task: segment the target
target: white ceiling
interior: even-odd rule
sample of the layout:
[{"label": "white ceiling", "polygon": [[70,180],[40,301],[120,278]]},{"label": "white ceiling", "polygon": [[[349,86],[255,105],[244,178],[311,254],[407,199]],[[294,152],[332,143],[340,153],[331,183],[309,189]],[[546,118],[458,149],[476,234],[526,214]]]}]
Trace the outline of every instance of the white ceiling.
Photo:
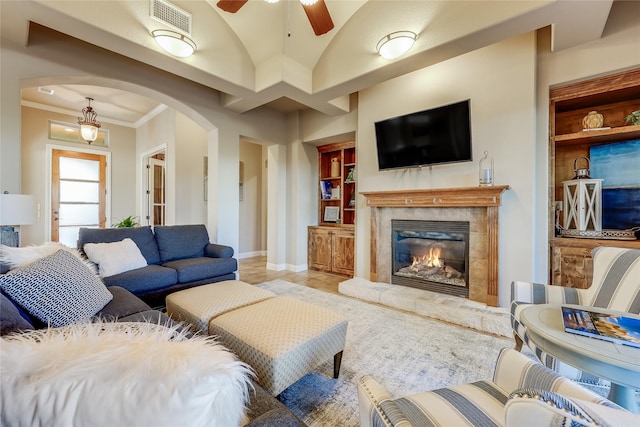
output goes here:
[{"label": "white ceiling", "polygon": [[[222,106],[240,113],[257,108],[273,108],[285,112],[308,108],[332,115],[348,111],[350,94],[381,82],[508,38],[552,25],[552,49],[559,50],[601,37],[613,0],[568,1],[564,0],[459,1],[393,0],[325,0],[336,28],[321,36],[315,35],[298,0],[282,0],[277,4],[269,4],[261,0],[250,0],[234,15],[216,8],[216,0],[177,0],[170,2],[193,15],[191,37],[199,48],[191,58],[179,59],[164,53],[155,43],[150,35],[151,30],[171,28],[150,16],[150,0],[68,1],[38,0],[1,0],[0,4],[2,21],[1,36],[14,42],[26,44],[31,21],[189,79],[219,91]],[[76,115],[86,103],[85,96],[91,96],[100,120],[135,126],[158,107],[158,102],[132,94],[102,87],[73,85],[53,86],[54,95],[46,95],[33,88],[23,90],[23,102],[28,105],[43,106]],[[387,61],[376,55],[375,46],[384,35],[399,30],[411,30],[419,35],[411,52],[394,61]]]}]

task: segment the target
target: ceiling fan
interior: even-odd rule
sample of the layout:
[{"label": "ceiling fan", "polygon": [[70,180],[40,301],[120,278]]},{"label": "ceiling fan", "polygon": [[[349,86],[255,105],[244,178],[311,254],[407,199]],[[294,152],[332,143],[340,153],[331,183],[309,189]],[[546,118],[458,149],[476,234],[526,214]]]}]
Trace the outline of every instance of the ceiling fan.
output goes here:
[{"label": "ceiling fan", "polygon": [[[316,35],[322,35],[334,28],[334,25],[327,7],[324,0],[319,0],[315,1],[311,0],[299,0],[303,7],[313,29]],[[219,0],[216,5],[223,10],[230,13],[235,13],[249,0]]]}]

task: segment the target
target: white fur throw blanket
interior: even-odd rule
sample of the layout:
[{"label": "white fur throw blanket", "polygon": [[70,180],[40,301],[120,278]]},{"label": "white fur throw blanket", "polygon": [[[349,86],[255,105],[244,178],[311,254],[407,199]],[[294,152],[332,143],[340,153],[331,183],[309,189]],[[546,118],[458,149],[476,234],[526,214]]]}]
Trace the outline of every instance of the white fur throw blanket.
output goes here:
[{"label": "white fur throw blanket", "polygon": [[226,427],[242,425],[249,394],[251,370],[249,366],[237,360],[232,353],[209,337],[201,336],[187,338],[176,329],[147,323],[113,323],[103,322],[36,331],[3,337],[0,344],[1,410],[0,425],[12,426],[221,426]]}]

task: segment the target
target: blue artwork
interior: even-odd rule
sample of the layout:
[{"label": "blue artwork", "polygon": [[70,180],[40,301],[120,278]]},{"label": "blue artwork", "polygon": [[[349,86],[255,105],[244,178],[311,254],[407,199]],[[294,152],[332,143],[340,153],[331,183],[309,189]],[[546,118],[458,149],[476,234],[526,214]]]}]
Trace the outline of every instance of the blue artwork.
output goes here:
[{"label": "blue artwork", "polygon": [[633,140],[624,142],[594,146],[590,148],[590,172],[591,178],[603,179],[602,204],[602,229],[629,229],[640,225],[640,140]]}]

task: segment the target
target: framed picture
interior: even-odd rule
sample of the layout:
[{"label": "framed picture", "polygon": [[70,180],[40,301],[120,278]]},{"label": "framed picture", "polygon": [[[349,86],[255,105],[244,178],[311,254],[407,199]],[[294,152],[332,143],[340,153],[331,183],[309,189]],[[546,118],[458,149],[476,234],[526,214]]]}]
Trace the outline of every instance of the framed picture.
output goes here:
[{"label": "framed picture", "polygon": [[337,222],[339,218],[339,214],[340,208],[338,207],[330,206],[326,206],[324,212],[324,222]]}]

